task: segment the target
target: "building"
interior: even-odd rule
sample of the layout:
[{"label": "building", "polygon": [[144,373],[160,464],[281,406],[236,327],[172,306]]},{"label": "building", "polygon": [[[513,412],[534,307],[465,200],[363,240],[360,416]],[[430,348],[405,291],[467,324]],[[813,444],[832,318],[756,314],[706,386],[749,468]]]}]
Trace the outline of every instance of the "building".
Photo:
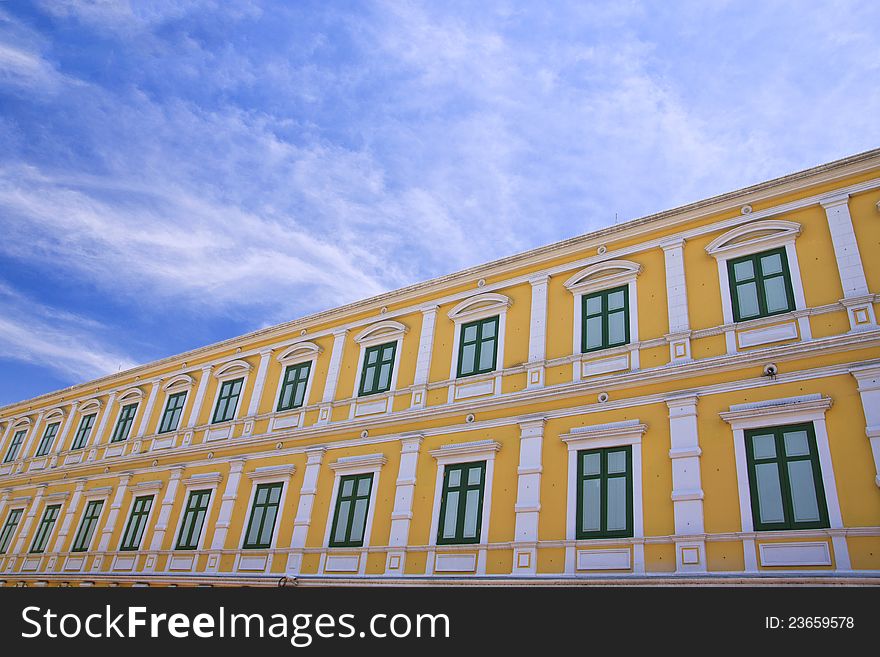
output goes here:
[{"label": "building", "polygon": [[0,408],[0,579],[5,585],[114,584],[298,584],[478,581],[533,583],[754,580],[877,581],[880,572],[880,333],[876,319],[880,282],[880,149],[669,211],[657,214]]}]

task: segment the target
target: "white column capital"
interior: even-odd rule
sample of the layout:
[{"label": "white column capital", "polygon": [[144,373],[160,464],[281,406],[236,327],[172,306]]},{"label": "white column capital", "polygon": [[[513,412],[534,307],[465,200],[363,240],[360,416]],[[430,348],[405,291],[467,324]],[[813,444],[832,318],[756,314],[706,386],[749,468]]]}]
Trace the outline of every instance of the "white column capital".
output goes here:
[{"label": "white column capital", "polygon": [[825,210],[835,207],[848,204],[850,194],[846,192],[837,193],[821,198],[819,202]]},{"label": "white column capital", "polygon": [[528,282],[533,286],[547,285],[551,277],[550,273],[540,273],[529,277]]},{"label": "white column capital", "polygon": [[664,251],[676,249],[682,249],[686,241],[685,237],[681,235],[676,235],[661,239],[659,245]]}]

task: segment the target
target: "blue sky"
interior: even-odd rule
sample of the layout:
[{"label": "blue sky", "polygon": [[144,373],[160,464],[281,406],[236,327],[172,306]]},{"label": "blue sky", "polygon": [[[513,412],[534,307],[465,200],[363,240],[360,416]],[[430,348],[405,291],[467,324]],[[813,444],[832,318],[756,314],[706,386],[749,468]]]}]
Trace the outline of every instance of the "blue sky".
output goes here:
[{"label": "blue sky", "polygon": [[682,204],[880,146],[880,3],[874,2],[425,2],[145,2],[55,0],[0,3],[0,405],[608,225]]}]

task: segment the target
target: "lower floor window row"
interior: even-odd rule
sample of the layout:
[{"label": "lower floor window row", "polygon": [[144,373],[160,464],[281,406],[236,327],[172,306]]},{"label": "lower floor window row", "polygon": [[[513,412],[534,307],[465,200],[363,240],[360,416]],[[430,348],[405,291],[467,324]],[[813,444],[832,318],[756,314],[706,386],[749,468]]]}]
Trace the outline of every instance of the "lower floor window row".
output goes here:
[{"label": "lower floor window row", "polygon": [[[814,427],[808,423],[749,430],[744,433],[753,520],[756,531],[828,528],[828,513]],[[574,478],[576,539],[632,537],[633,533],[633,445],[578,451]],[[447,464],[443,470],[437,522],[436,545],[481,543],[487,470],[487,461]],[[328,547],[363,547],[368,528],[369,511],[375,491],[374,473],[341,475],[337,480],[328,541]],[[257,484],[242,539],[242,549],[269,549],[273,544],[283,496],[283,482]],[[214,490],[188,490],[174,545],[176,550],[198,550]],[[123,551],[139,551],[154,503],[153,495],[135,497],[118,548]],[[89,551],[101,514],[103,501],[95,500],[88,502],[70,550]],[[45,507],[29,552],[44,553],[60,513],[60,504]],[[11,509],[0,531],[0,555],[6,552],[22,519],[23,509]]]}]

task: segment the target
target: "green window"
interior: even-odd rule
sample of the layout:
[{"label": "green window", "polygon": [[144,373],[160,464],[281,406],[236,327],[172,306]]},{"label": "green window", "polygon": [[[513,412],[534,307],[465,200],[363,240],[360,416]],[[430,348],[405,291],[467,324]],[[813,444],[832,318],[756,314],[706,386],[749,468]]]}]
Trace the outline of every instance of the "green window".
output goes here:
[{"label": "green window", "polygon": [[153,496],[143,496],[135,498],[131,513],[125,528],[120,546],[120,550],[125,551],[131,551],[138,550],[142,540],[153,501]]},{"label": "green window", "polygon": [[193,550],[197,549],[205,519],[212,490],[200,490],[190,492],[177,541],[176,550]]},{"label": "green window", "polygon": [[496,367],[498,337],[499,317],[495,316],[461,325],[459,356],[458,361],[458,377],[464,377],[494,371]]},{"label": "green window", "polygon": [[283,488],[283,483],[259,484],[256,489],[243,547],[249,549],[270,548],[278,512]]},{"label": "green window", "polygon": [[27,431],[26,429],[18,431],[14,434],[3,462],[5,463],[13,461],[17,456]]},{"label": "green window", "polygon": [[80,552],[87,551],[91,542],[96,527],[98,523],[103,505],[103,500],[93,500],[88,502],[81,522],[71,548],[71,552]]},{"label": "green window", "polygon": [[158,433],[164,433],[173,431],[177,429],[179,425],[187,394],[186,392],[180,392],[169,396],[161,419]]},{"label": "green window", "polygon": [[222,382],[213,416],[212,423],[218,423],[234,419],[243,383],[243,378],[238,379],[232,380]]},{"label": "green window", "polygon": [[277,409],[279,411],[289,410],[303,406],[305,399],[305,395],[311,367],[311,362],[306,362],[288,366],[285,370],[280,394]]},{"label": "green window", "polygon": [[368,347],[365,351],[363,367],[361,378],[359,395],[369,395],[384,392],[390,389],[392,371],[394,363],[397,342],[390,343]]},{"label": "green window", "polygon": [[23,509],[12,509],[9,513],[0,533],[0,555],[5,554],[8,549],[23,513]]},{"label": "green window", "polygon": [[60,424],[58,423],[54,423],[47,426],[43,436],[36,451],[35,456],[43,456],[49,453],[56,437]]},{"label": "green window", "polygon": [[760,530],[812,529],[829,527],[828,516],[813,424],[809,423],[746,431],[745,435],[754,528]]},{"label": "green window", "polygon": [[447,465],[444,472],[437,544],[479,543],[480,539],[486,463],[483,461],[477,462]]},{"label": "green window", "polygon": [[632,536],[632,479],[631,446],[582,451],[578,452],[578,466],[577,475],[578,485],[576,534],[578,538],[604,538]]},{"label": "green window", "polygon": [[30,549],[30,553],[42,553],[45,549],[54,526],[60,511],[60,505],[52,505],[46,507],[41,520],[38,526],[36,534]]},{"label": "green window", "polygon": [[128,438],[138,405],[137,403],[133,403],[124,406],[121,411],[111,438],[111,442],[121,442]]},{"label": "green window", "polygon": [[82,417],[80,424],[74,438],[71,448],[74,450],[83,448],[88,440],[96,418],[96,414],[91,414]]},{"label": "green window", "polygon": [[582,298],[582,352],[589,352],[629,343],[630,337],[629,322],[628,285],[589,294],[585,294]]},{"label": "green window", "polygon": [[787,257],[784,248],[780,248],[727,261],[734,318],[735,322],[769,316],[794,310],[795,306]]},{"label": "green window", "polygon": [[363,547],[365,527],[368,510],[373,478],[372,473],[367,474],[345,475],[340,478],[334,517],[329,544],[332,547]]}]

